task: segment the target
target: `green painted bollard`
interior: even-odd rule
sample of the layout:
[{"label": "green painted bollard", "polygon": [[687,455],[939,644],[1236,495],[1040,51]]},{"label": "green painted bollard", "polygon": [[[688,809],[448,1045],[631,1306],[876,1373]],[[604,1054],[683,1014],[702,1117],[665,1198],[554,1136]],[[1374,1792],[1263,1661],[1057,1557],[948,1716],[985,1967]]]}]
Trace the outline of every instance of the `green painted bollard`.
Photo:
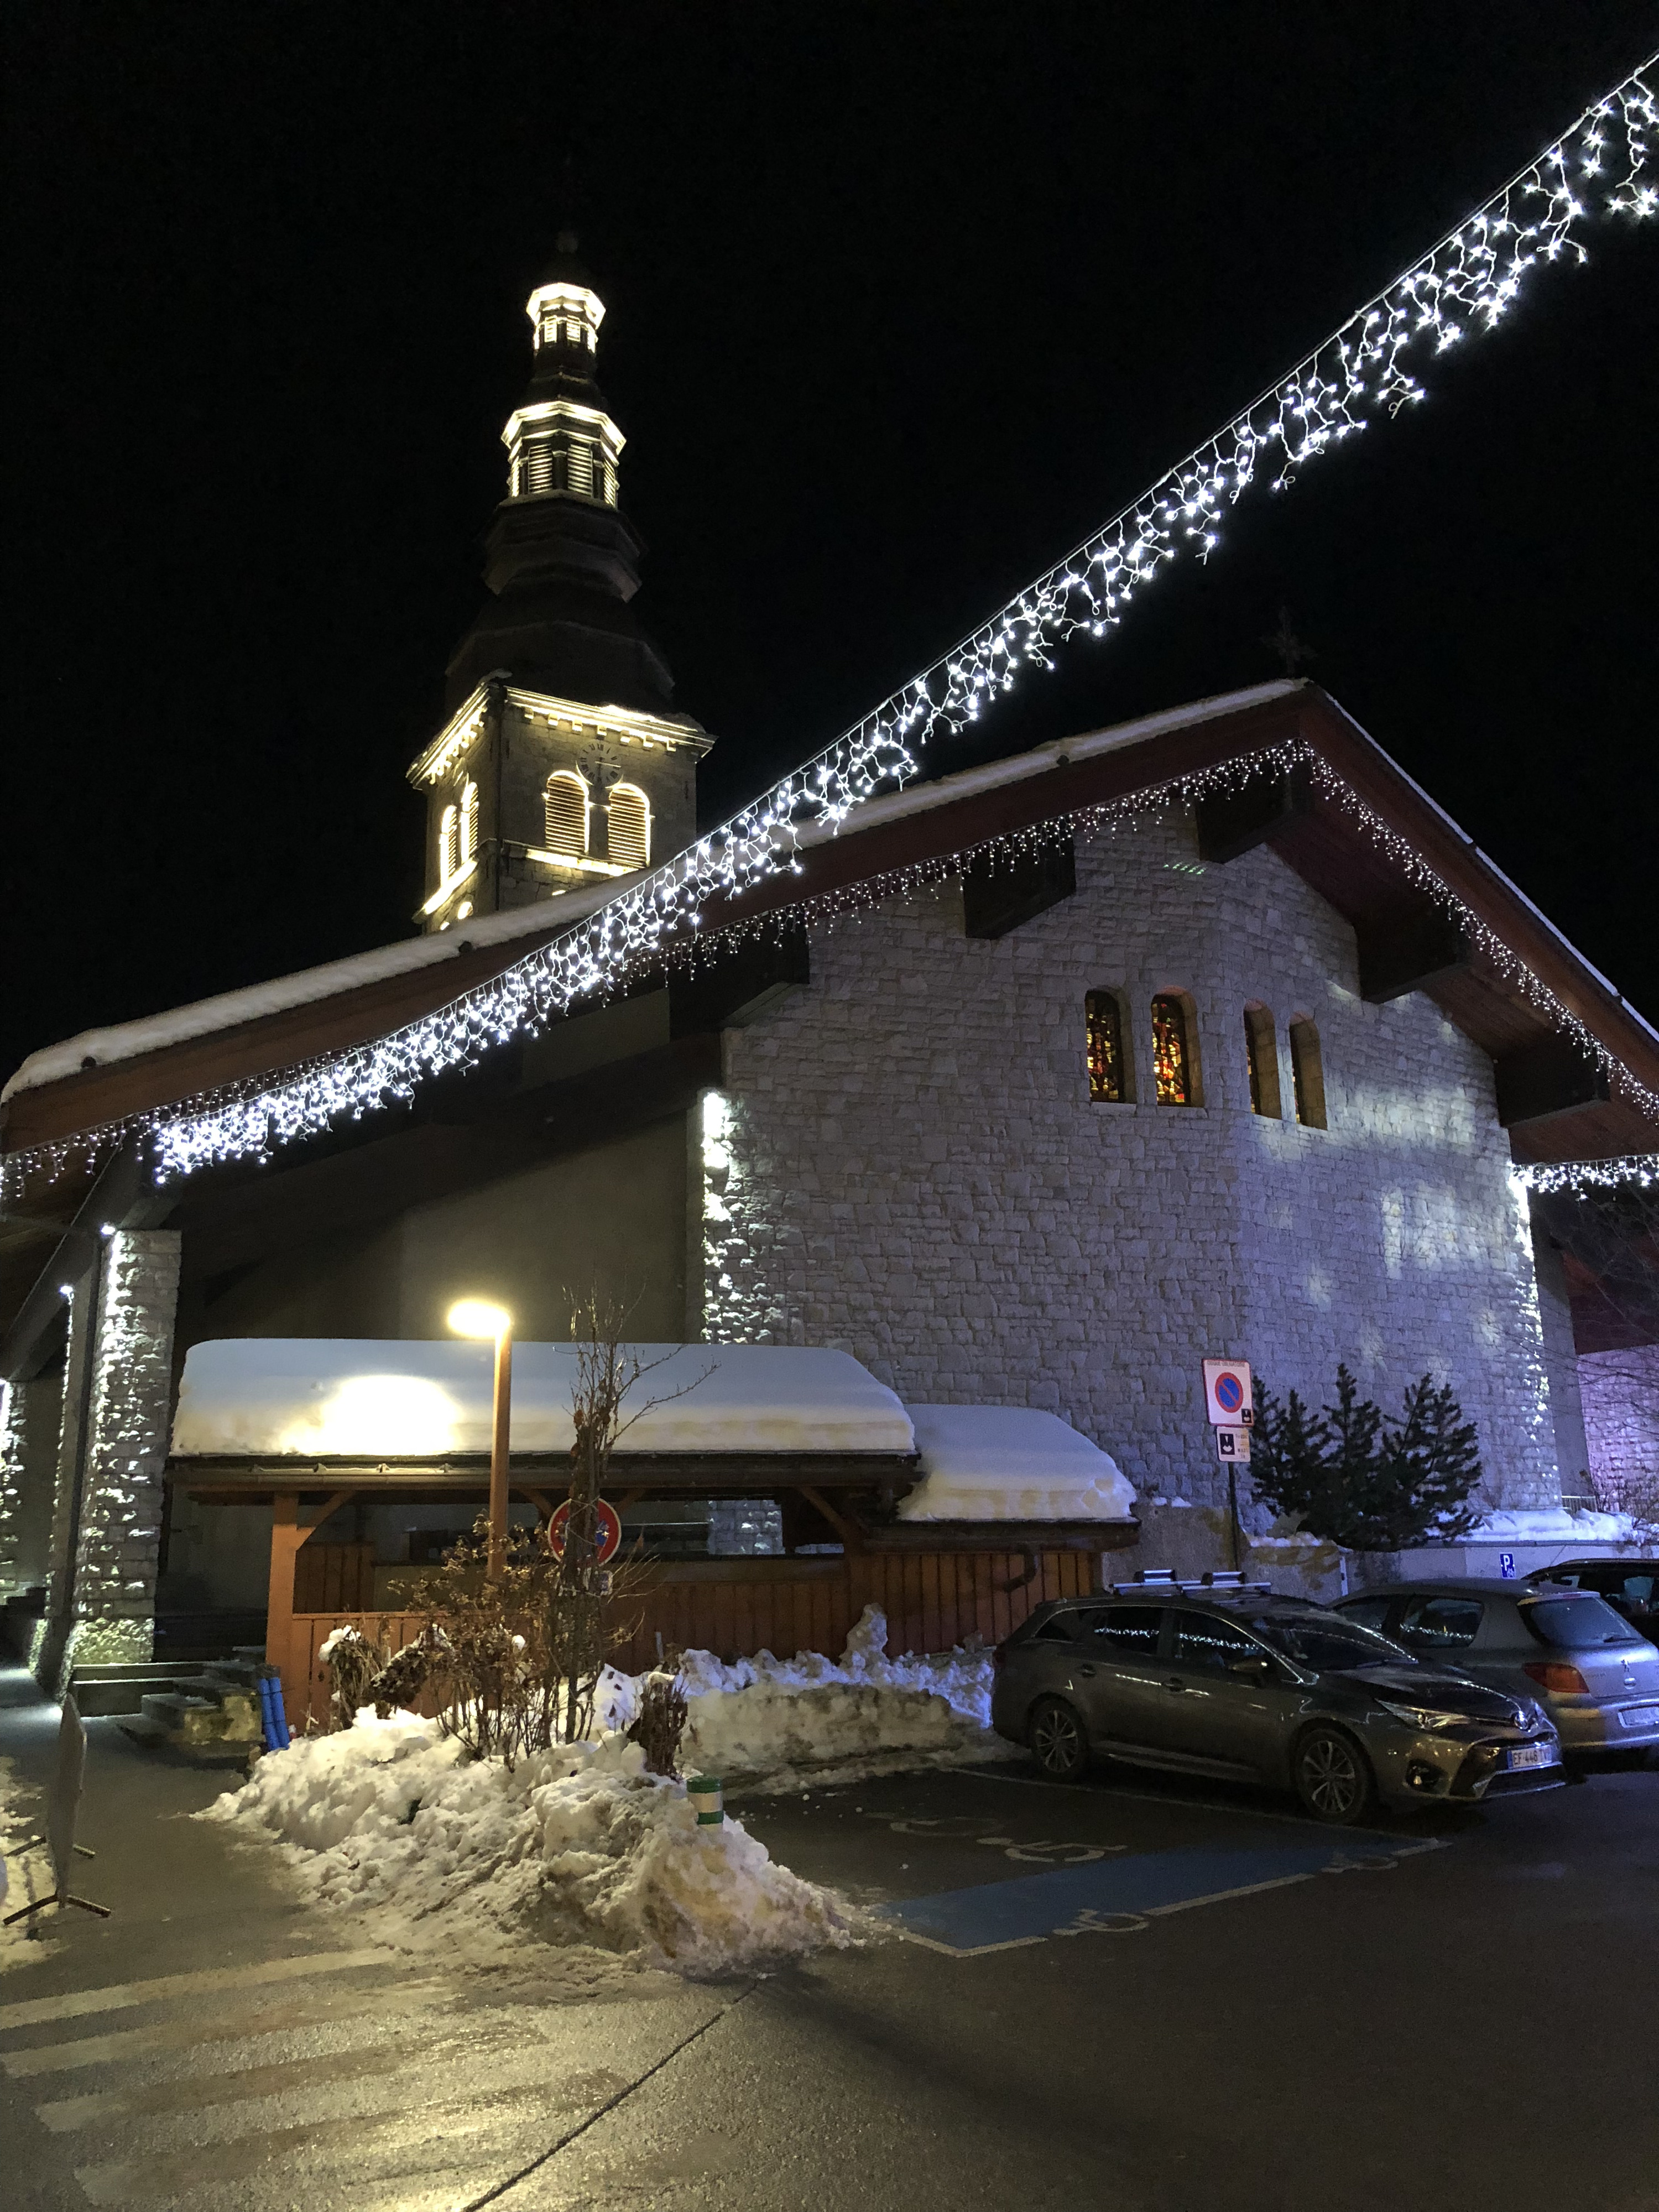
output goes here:
[{"label": "green painted bollard", "polygon": [[700,1776],[689,1779],[686,1785],[687,1792],[696,1809],[696,1825],[719,1826],[724,1822],[723,1786],[720,1778]]}]

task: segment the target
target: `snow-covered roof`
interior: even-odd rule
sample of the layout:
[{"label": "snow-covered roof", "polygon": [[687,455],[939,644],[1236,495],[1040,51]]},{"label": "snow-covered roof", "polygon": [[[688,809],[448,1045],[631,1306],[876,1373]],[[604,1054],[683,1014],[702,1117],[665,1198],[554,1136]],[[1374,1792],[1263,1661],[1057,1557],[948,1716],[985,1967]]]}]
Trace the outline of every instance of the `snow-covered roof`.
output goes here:
[{"label": "snow-covered roof", "polygon": [[[852,1355],[823,1347],[644,1344],[623,1347],[646,1369],[623,1408],[645,1407],[620,1441],[618,1452],[918,1454],[921,1480],[898,1510],[907,1522],[1122,1520],[1133,1514],[1134,1493],[1110,1456],[1051,1412],[999,1406],[925,1406],[908,1409]],[[491,1437],[493,1346],[482,1341],[253,1338],[210,1340],[191,1346],[185,1358],[171,1448],[175,1457],[397,1458],[488,1452]],[[525,1341],[514,1345],[512,1446],[521,1452],[558,1453],[570,1449],[576,1346]]]},{"label": "snow-covered roof", "polygon": [[468,921],[453,930],[415,937],[129,1022],[83,1032],[30,1054],[0,1089],[0,1102],[80,1073],[88,1062],[104,1066],[206,1036],[455,959],[462,953],[509,945],[519,937],[554,934],[591,914],[637,879],[630,874]]},{"label": "snow-covered roof", "polygon": [[[175,1456],[404,1456],[487,1452],[490,1444],[493,1346],[469,1340],[232,1339],[197,1343],[186,1354],[172,1443]],[[646,1406],[621,1441],[622,1452],[909,1454],[915,1448],[911,1424],[899,1399],[848,1353],[819,1347],[643,1344],[623,1348],[649,1367],[623,1403],[623,1417]],[[512,1446],[520,1450],[556,1454],[571,1448],[575,1346],[519,1341],[513,1352]]]},{"label": "snow-covered roof", "polygon": [[925,1406],[909,1407],[923,1479],[900,1504],[896,1515],[906,1522],[1122,1520],[1133,1516],[1135,1492],[1109,1455],[1051,1412],[1007,1406]]},{"label": "snow-covered roof", "polygon": [[[128,1022],[81,1033],[30,1054],[0,1090],[0,1102],[81,1073],[88,1062],[105,1067],[454,959],[459,951],[508,945],[518,937],[560,932],[605,905],[637,879],[629,875],[488,916],[474,917],[453,931],[413,938]],[[803,848],[953,803],[968,795],[1013,784],[1050,772],[1058,762],[1086,759],[1293,693],[1300,686],[1280,681],[1226,694],[925,782],[915,781],[884,798],[865,802],[843,830],[806,828],[799,836]]]}]

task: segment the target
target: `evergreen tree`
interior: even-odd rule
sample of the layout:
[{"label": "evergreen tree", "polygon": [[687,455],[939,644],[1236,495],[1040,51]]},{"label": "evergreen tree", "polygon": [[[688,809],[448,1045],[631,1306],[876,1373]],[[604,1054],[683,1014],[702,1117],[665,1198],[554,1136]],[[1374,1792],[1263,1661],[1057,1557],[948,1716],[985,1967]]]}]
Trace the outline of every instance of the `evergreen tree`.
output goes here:
[{"label": "evergreen tree", "polygon": [[1266,1388],[1259,1388],[1251,1445],[1251,1483],[1256,1496],[1284,1515],[1297,1516],[1310,1534],[1353,1550],[1391,1550],[1457,1539],[1474,1526],[1479,1516],[1467,1504],[1481,1474],[1474,1424],[1466,1422],[1449,1385],[1436,1389],[1428,1375],[1405,1390],[1401,1417],[1386,1416],[1374,1401],[1358,1399],[1355,1378],[1344,1364],[1337,1370],[1337,1401],[1314,1417],[1294,1389],[1283,1404]]}]

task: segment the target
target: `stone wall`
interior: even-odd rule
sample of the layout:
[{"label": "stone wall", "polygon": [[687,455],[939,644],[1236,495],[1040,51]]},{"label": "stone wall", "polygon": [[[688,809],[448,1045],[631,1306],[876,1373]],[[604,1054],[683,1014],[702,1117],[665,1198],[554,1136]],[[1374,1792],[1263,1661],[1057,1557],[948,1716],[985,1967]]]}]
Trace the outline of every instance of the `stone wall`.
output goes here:
[{"label": "stone wall", "polygon": [[[1217,1504],[1224,1494],[1201,1404],[1201,1358],[1248,1357],[1270,1384],[1325,1401],[1340,1358],[1387,1404],[1425,1370],[1452,1382],[1480,1431],[1491,1499],[1517,1506],[1559,1498],[1553,1409],[1528,1223],[1497,1121],[1491,1062],[1421,994],[1376,1006],[1360,1000],[1352,930],[1266,848],[1224,867],[1200,864],[1190,818],[1175,812],[1079,846],[1077,895],[996,942],[967,939],[954,883],[812,934],[812,984],[726,1040],[726,1093],[708,1102],[702,1148],[703,1326],[712,1340],[801,1340],[848,1348],[911,1401],[1005,1402],[1054,1408],[1111,1452],[1145,1494]],[[1271,1010],[1286,1117],[1292,1095],[1288,1024],[1311,1019],[1321,1038],[1328,1127],[1251,1112],[1243,1020],[1247,1001]],[[1203,1102],[1188,1109],[1152,1103],[1150,1000],[1163,990],[1191,994]],[[1085,1073],[1084,996],[1101,987],[1121,992],[1135,1072],[1134,1104],[1091,1104]]]},{"label": "stone wall", "polygon": [[1599,1502],[1623,1505],[1632,1492],[1644,1492],[1652,1503],[1649,1510],[1659,1510],[1659,1345],[1582,1355],[1578,1368],[1590,1467]]},{"label": "stone wall", "polygon": [[75,1584],[75,1621],[64,1663],[147,1661],[151,1656],[156,1577],[170,1424],[173,1328],[182,1240],[177,1231],[120,1231],[107,1238],[99,1306]]},{"label": "stone wall", "polygon": [[62,1395],[61,1373],[53,1370],[31,1380],[3,1386],[5,1403],[0,1419],[0,1600],[47,1582]]}]

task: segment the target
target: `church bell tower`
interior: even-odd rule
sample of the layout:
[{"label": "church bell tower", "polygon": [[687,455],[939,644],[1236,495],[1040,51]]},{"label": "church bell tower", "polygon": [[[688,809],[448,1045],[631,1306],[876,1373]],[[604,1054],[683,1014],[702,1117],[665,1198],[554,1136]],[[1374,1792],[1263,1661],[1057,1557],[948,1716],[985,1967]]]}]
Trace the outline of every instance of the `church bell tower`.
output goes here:
[{"label": "church bell tower", "polygon": [[427,896],[417,920],[429,931],[447,929],[474,915],[550,898],[665,860],[696,835],[696,764],[714,742],[698,723],[672,709],[672,678],[660,650],[639,625],[634,609],[642,544],[620,504],[619,474],[625,437],[610,414],[594,374],[604,306],[568,232],[548,274],[527,301],[534,359],[527,391],[503,428],[507,486],[487,534],[484,577],[490,596],[448,663],[449,721],[411,766],[409,780],[428,798]]}]

